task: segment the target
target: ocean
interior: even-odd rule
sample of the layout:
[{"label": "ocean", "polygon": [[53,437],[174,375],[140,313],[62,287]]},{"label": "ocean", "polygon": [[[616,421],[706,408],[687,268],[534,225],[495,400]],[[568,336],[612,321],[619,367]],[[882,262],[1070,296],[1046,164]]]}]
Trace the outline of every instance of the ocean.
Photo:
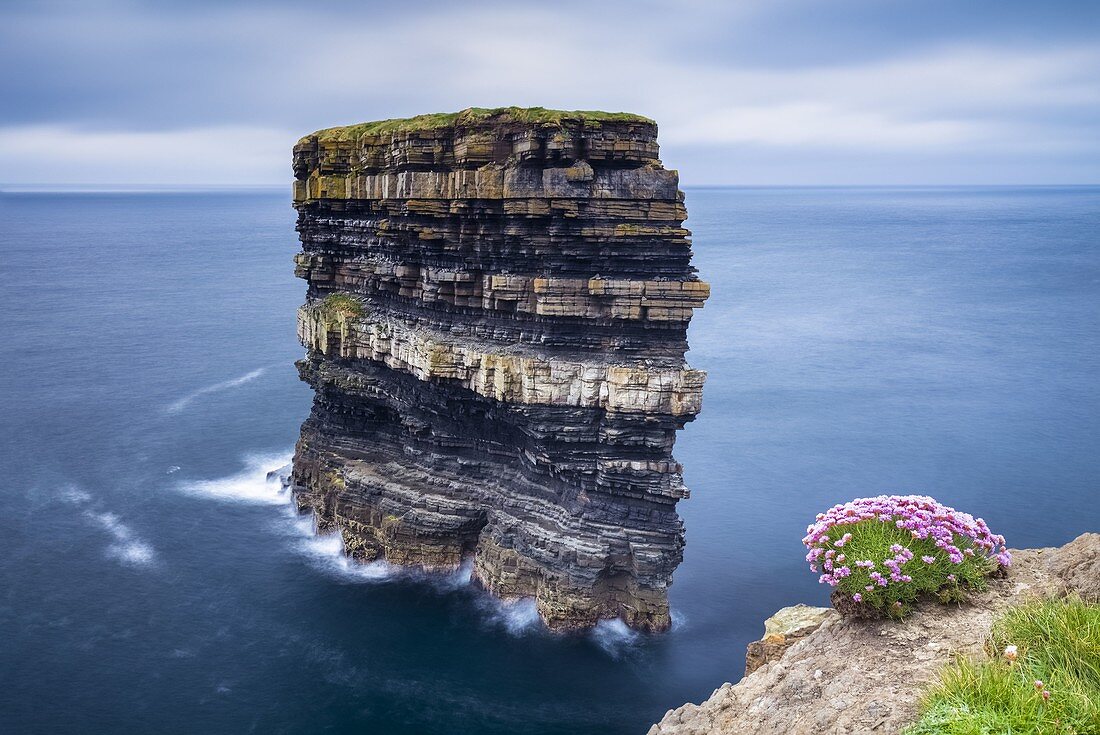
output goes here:
[{"label": "ocean", "polygon": [[984,518],[1015,547],[1059,545],[1100,524],[1100,187],[928,188],[743,188],[686,190],[697,267],[714,294],[692,323],[690,363],[709,372],[702,415],[679,436],[676,453],[693,496],[678,506],[687,526],[686,556],[671,591],[675,627],[666,635],[643,636],[610,622],[585,635],[559,636],[544,631],[529,602],[499,603],[468,585],[468,572],[426,575],[346,562],[334,537],[318,537],[265,473],[287,462],[312,396],[296,375],[295,311],[305,284],[293,278],[294,214],[285,190],[0,193],[0,375],[0,465],[6,504],[0,522],[0,724],[11,733],[571,733],[644,733],[663,713],[741,676],[746,643],[761,636],[764,618],[788,603],[826,604],[827,592],[805,566],[800,539],[816,513],[847,499],[886,492],[920,492]]}]

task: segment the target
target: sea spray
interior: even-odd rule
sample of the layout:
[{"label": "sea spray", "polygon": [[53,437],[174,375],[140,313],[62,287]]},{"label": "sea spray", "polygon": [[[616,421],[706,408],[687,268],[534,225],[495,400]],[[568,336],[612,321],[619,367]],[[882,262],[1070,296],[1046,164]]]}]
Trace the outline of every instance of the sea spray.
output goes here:
[{"label": "sea spray", "polygon": [[498,628],[513,636],[521,636],[531,634],[543,634],[547,632],[539,616],[536,601],[532,598],[523,598],[508,600],[499,599],[480,591],[475,602],[483,614],[483,624],[487,627]]},{"label": "sea spray", "polygon": [[60,488],[57,497],[61,502],[82,507],[81,516],[92,525],[105,532],[112,539],[105,551],[106,555],[126,566],[143,567],[156,563],[156,554],[153,546],[142,538],[114,512],[98,510],[92,507],[94,499],[92,494],[73,484]]},{"label": "sea spray", "polygon": [[[319,532],[313,513],[300,513],[294,503],[289,487],[291,452],[246,455],[243,470],[218,479],[187,482],[179,486],[182,492],[224,502],[281,506],[281,510],[271,521],[272,532],[288,538],[290,548],[302,557],[317,572],[344,583],[367,584],[415,582],[439,594],[459,593],[467,596],[480,614],[483,627],[501,630],[510,636],[549,635],[539,616],[534,598],[499,599],[472,584],[473,564],[469,558],[456,568],[443,570],[394,565],[384,560],[358,561],[347,556],[341,534],[337,531]],[[618,619],[602,621],[585,635],[601,649],[616,660],[636,648],[647,638]],[[682,624],[683,618],[674,610],[672,616],[674,629]]]},{"label": "sea spray", "polygon": [[251,455],[245,457],[245,467],[241,471],[226,477],[210,480],[186,482],[180,485],[181,490],[188,494],[204,496],[228,502],[274,505],[282,505],[290,502],[290,493],[283,485],[277,475],[271,473],[286,465],[290,461],[291,455],[288,451],[284,453]]},{"label": "sea spray", "polygon": [[620,658],[637,645],[643,637],[641,633],[630,629],[621,619],[601,620],[589,633],[590,638],[603,650],[615,659]]}]

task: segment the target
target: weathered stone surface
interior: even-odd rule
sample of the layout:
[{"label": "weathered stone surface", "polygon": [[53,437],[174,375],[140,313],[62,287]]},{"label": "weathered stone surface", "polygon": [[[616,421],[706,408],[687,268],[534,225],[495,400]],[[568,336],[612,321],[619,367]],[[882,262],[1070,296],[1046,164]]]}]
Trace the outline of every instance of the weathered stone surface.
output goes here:
[{"label": "weathered stone surface", "polygon": [[944,605],[933,602],[922,603],[914,614],[901,621],[855,619],[827,610],[820,625],[734,685],[725,683],[700,705],[688,704],[671,711],[649,730],[649,735],[782,735],[896,733],[916,719],[918,701],[924,689],[956,655],[980,655],[994,619],[1008,607],[1039,596],[1062,595],[1073,591],[1090,600],[1100,600],[1100,534],[1086,534],[1060,548],[1013,551],[1013,564],[1007,578],[991,579],[989,589],[961,605]]},{"label": "weathered stone surface", "polygon": [[746,665],[745,674],[748,675],[768,662],[776,660],[795,642],[816,630],[833,612],[831,608],[813,607],[802,604],[798,604],[780,610],[765,621],[765,633],[762,639],[749,644],[746,656]]},{"label": "weathered stone surface", "polygon": [[476,580],[501,597],[533,596],[544,619],[555,628],[584,627],[615,616],[640,629],[662,630],[670,624],[666,590],[682,557],[683,529],[674,504],[688,494],[672,452],[676,431],[699,412],[704,374],[684,365],[687,324],[710,291],[695,275],[676,172],[660,167],[654,122],[634,115],[507,108],[394,120],[319,131],[294,146],[295,204],[303,250],[295,258],[296,274],[308,282],[307,301],[298,314],[298,333],[309,354],[299,364],[302,378],[315,389],[315,403],[296,450],[292,483],[300,509],[314,511],[321,527],[341,530],[348,555],[430,567],[450,567],[472,555]]}]

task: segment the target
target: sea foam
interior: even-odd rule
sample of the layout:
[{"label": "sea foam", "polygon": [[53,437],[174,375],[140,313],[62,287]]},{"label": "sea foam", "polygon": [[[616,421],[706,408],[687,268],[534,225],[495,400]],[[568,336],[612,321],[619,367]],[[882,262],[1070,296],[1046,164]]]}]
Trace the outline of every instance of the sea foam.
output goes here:
[{"label": "sea foam", "polygon": [[200,388],[173,402],[165,409],[167,413],[173,414],[181,412],[194,400],[206,394],[227,390],[246,384],[260,377],[267,371],[268,367],[261,367],[238,377]]},{"label": "sea foam", "polygon": [[70,484],[60,489],[57,498],[64,503],[84,507],[80,515],[93,525],[106,532],[112,539],[106,549],[106,555],[127,566],[149,566],[157,562],[155,550],[151,544],[144,540],[114,512],[96,510],[92,507],[94,499],[93,495],[77,486]]},{"label": "sea foam", "polygon": [[642,634],[629,628],[621,619],[600,620],[589,634],[592,640],[603,650],[614,658],[619,658],[639,643],[642,638]]},{"label": "sea foam", "polygon": [[276,471],[288,464],[292,456],[290,452],[277,454],[251,455],[245,458],[245,468],[238,473],[218,479],[183,483],[180,487],[185,493],[204,496],[224,501],[255,504],[282,505],[289,503],[291,494],[283,485]]},{"label": "sea foam", "polygon": [[511,600],[503,600],[492,597],[486,593],[480,592],[477,599],[478,605],[484,616],[484,621],[487,626],[503,629],[508,635],[517,636],[547,632],[538,614],[536,602],[533,598],[523,598]]},{"label": "sea foam", "polygon": [[107,548],[107,555],[128,566],[147,566],[156,562],[156,556],[153,547],[147,542],[138,537],[131,527],[125,524],[117,514],[110,512],[98,512],[90,510],[85,510],[83,516],[107,532],[114,539]]}]

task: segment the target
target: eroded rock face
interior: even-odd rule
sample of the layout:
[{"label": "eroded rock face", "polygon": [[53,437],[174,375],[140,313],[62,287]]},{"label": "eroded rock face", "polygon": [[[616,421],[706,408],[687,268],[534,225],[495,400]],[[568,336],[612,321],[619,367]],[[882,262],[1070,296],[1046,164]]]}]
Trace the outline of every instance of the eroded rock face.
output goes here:
[{"label": "eroded rock face", "polygon": [[995,618],[1008,607],[1040,596],[1058,596],[1073,592],[1093,601],[1100,601],[1100,534],[1085,534],[1061,548],[1012,551],[1013,567],[1005,578],[991,579],[989,589],[958,606],[923,602],[914,614],[900,621],[843,617],[831,609],[811,608],[787,617],[795,629],[816,626],[787,646],[771,649],[766,661],[753,660],[753,652],[769,642],[767,630],[764,640],[750,645],[748,666],[759,665],[736,685],[725,683],[700,705],[688,704],[668,712],[648,735],[791,735],[896,733],[916,720],[919,698],[941,669],[959,655],[980,656]]},{"label": "eroded rock face", "polygon": [[747,650],[745,673],[747,675],[769,662],[779,659],[793,643],[815,631],[823,623],[834,614],[832,608],[813,607],[801,604],[780,609],[780,610],[765,621],[765,633],[762,639],[750,643]]},{"label": "eroded rock face", "polygon": [[325,130],[304,138],[294,147],[295,198],[302,248],[295,273],[308,281],[307,303],[299,310],[299,336],[309,355],[299,363],[301,377],[315,389],[315,401],[295,452],[293,483],[300,508],[314,511],[321,528],[341,531],[347,552],[358,559],[435,567],[451,567],[472,555],[476,580],[501,597],[533,596],[550,626],[571,629],[616,616],[637,629],[662,630],[670,625],[666,590],[682,557],[683,529],[674,504],[687,495],[672,449],[676,432],[700,410],[704,374],[685,365],[687,323],[710,291],[695,275],[677,174],[660,166],[654,122],[634,115],[508,109],[438,115]]}]

